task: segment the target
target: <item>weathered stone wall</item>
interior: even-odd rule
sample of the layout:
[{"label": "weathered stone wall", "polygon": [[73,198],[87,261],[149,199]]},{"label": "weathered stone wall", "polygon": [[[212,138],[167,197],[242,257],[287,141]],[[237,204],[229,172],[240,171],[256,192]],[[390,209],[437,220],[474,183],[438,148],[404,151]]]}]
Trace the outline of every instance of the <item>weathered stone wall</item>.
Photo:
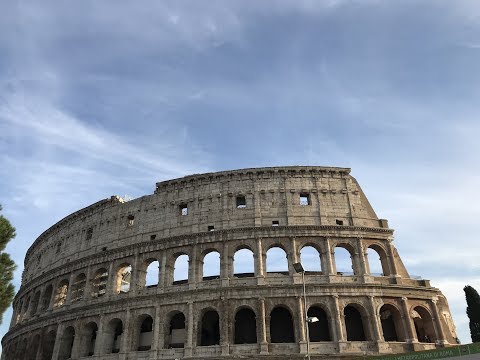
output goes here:
[{"label": "weathered stone wall", "polygon": [[[304,356],[308,347],[313,356],[345,357],[366,353],[384,353],[431,348],[455,343],[455,332],[445,297],[426,280],[411,280],[393,244],[393,233],[386,221],[378,218],[349,169],[317,167],[285,167],[249,169],[197,175],[158,183],[154,194],[126,202],[117,197],[103,200],[68,216],[43,233],[27,252],[22,286],[14,300],[14,312],[10,330],[3,339],[3,359],[61,359],[86,357],[90,354],[99,359],[208,358],[251,355],[251,359],[276,354],[283,359]],[[318,252],[322,272],[306,273],[307,308],[325,314],[319,324],[311,324],[314,338],[322,325],[326,338],[307,343],[301,274],[294,273],[293,264],[300,261],[300,251],[305,246],[313,246]],[[239,323],[235,316],[241,309],[249,309],[254,316],[254,343],[238,343]],[[266,272],[267,251],[273,247],[284,249],[288,263],[288,273]],[[251,274],[237,274],[234,270],[234,254],[241,249],[249,249],[253,253],[254,267]],[[220,255],[220,270],[217,277],[203,278],[203,258],[214,250]],[[335,264],[335,250],[338,246],[350,251],[353,274],[338,273]],[[188,280],[174,283],[173,273],[176,259],[182,254],[188,256]],[[292,324],[281,330],[292,335],[285,341],[275,337],[277,313],[290,314]],[[383,276],[371,275],[366,251],[374,248],[381,260]],[[153,260],[159,262],[158,281],[154,286],[145,286],[147,267]],[[121,288],[121,269],[131,269],[128,290]],[[176,316],[183,317],[183,328],[175,330]],[[171,340],[178,336],[183,339],[181,348]],[[204,320],[207,313],[213,320]]]}]

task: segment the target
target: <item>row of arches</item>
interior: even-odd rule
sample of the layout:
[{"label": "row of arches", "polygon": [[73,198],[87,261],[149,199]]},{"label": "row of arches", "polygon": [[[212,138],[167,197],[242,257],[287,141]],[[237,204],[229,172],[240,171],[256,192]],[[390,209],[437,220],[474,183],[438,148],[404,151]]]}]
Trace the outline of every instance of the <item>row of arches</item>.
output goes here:
[{"label": "row of arches", "polygon": [[[61,335],[52,330],[41,335],[37,333],[30,339],[21,340],[17,339],[12,343],[7,343],[5,354],[7,360],[51,359],[57,342],[58,360],[64,360],[96,355],[116,353],[123,351],[146,351],[156,348],[155,343],[160,335],[154,333],[154,320],[150,314],[142,314],[133,319],[133,333],[124,334],[125,324],[121,318],[115,317],[107,321],[99,331],[101,324],[91,320],[82,324],[68,325],[61,330]],[[356,303],[350,303],[343,308],[343,326],[345,330],[345,341],[371,341],[376,339],[368,323],[372,321],[364,307]],[[269,337],[267,341],[271,343],[298,343],[295,327],[296,322],[290,307],[283,305],[276,305],[271,311],[267,320],[269,327]],[[253,308],[246,306],[241,306],[234,311],[232,331],[234,332],[228,342],[235,344],[255,344],[259,342],[259,318]],[[326,309],[321,305],[311,305],[307,311],[307,316],[315,321],[308,323],[308,334],[310,342],[326,342],[333,341],[335,337],[335,321]],[[221,345],[220,315],[215,308],[206,308],[199,312],[195,346],[208,346]],[[185,315],[182,311],[170,311],[162,324],[163,348],[184,348],[187,342],[187,323]],[[383,341],[403,342],[407,340],[407,333],[400,311],[393,304],[385,304],[379,309],[378,316],[380,318]],[[415,325],[416,336],[420,341],[429,342],[435,341],[435,331],[430,313],[423,306],[416,306],[411,312],[412,320]]]},{"label": "row of arches", "polygon": [[[101,267],[88,276],[85,272],[81,272],[67,279],[61,279],[53,289],[53,284],[48,284],[44,290],[37,289],[33,295],[28,295],[21,299],[15,307],[14,323],[18,323],[43,310],[61,307],[68,302],[72,303],[89,298],[95,298],[100,297],[110,292],[114,294],[128,293],[133,286],[137,288],[176,285],[193,282],[219,279],[222,273],[223,259],[219,251],[211,248],[202,253],[201,258],[195,263],[187,253],[180,252],[172,255],[171,259],[162,268],[158,258],[149,258],[137,264],[136,273],[131,262],[123,262],[114,269]],[[231,275],[238,278],[259,276],[259,271],[264,277],[270,274],[283,275],[292,274],[291,266],[292,262],[285,249],[277,244],[268,248],[262,262],[264,269],[258,270],[255,259],[256,255],[252,249],[247,246],[243,246],[237,249],[232,256]],[[338,244],[334,247],[332,265],[334,269],[334,274],[343,275],[359,275],[357,255],[352,245],[346,244]],[[314,275],[329,274],[333,271],[325,271],[325,254],[314,244],[307,244],[299,249],[299,259],[306,270],[306,275]],[[386,275],[391,274],[386,251],[376,243],[368,247],[365,254],[365,268],[369,274]],[[194,266],[196,271],[191,271]]]}]

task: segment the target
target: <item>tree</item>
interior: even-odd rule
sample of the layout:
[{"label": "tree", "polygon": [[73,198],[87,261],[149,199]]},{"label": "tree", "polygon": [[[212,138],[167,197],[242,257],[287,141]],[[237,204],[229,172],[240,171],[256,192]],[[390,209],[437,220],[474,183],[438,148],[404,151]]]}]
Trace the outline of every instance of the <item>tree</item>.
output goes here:
[{"label": "tree", "polygon": [[464,288],[467,304],[467,311],[466,311],[470,321],[469,324],[472,342],[480,342],[480,297],[477,291],[472,287],[467,285]]},{"label": "tree", "polygon": [[[16,267],[15,263],[13,262],[8,254],[4,252],[5,248],[9,241],[16,236],[15,229],[11,224],[4,216],[0,214],[0,325],[3,319],[3,314],[10,305],[13,299],[14,293],[14,287],[12,283],[13,277],[13,273]],[[1,204],[0,206],[0,212],[2,209]]]}]

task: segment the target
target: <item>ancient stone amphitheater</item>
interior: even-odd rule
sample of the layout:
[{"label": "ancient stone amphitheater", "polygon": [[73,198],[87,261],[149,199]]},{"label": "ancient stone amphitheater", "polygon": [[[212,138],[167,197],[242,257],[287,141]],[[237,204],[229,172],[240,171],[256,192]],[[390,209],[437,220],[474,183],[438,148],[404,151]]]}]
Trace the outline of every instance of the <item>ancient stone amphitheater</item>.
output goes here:
[{"label": "ancient stone amphitheater", "polygon": [[[115,197],[99,201],[66,217],[41,234],[27,252],[21,287],[14,300],[11,327],[2,340],[2,359],[181,359],[301,359],[310,354],[311,358],[344,359],[366,354],[393,353],[429,349],[455,344],[455,331],[445,297],[426,280],[409,277],[393,243],[393,232],[386,221],[378,218],[360,187],[347,168],[295,166],[247,169],[195,175],[157,183],[154,194],[128,201]],[[297,263],[307,264],[303,258],[305,249],[316,251],[317,270],[302,272]],[[349,252],[350,272],[339,272],[337,255],[344,250]],[[206,267],[206,259],[217,259],[218,272],[211,274],[214,266]],[[382,272],[375,274],[370,271],[373,262],[378,262]],[[273,262],[268,258],[274,251],[285,254]],[[188,275],[183,279],[176,276],[183,264]],[[285,268],[277,270],[280,261],[285,261]],[[303,298],[303,279],[307,296]]]}]

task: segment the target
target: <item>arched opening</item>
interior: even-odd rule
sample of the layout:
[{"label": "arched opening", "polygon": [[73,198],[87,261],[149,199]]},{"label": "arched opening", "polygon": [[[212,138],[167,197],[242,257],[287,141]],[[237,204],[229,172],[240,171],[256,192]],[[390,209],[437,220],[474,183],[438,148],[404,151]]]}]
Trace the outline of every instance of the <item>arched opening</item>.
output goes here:
[{"label": "arched opening", "polygon": [[42,299],[41,310],[43,311],[47,310],[50,304],[52,296],[53,291],[53,287],[50,283],[50,285],[48,285],[43,295]]},{"label": "arched opening", "polygon": [[123,331],[123,324],[120,319],[116,318],[111,320],[108,324],[107,328],[105,332],[105,343],[106,353],[118,353],[120,350],[121,342]]},{"label": "arched opening", "polygon": [[308,323],[309,335],[310,342],[331,341],[330,331],[329,326],[328,318],[326,313],[321,307],[315,306],[311,306],[306,313],[309,318],[315,318],[319,320],[317,321]]},{"label": "arched opening", "polygon": [[101,269],[97,270],[92,280],[91,285],[92,289],[91,296],[95,298],[100,297],[106,294],[106,290],[108,279],[108,270],[104,268],[99,268]]},{"label": "arched opening", "polygon": [[416,306],[412,311],[412,316],[417,336],[418,341],[426,343],[434,343],[436,340],[435,332],[432,318],[429,312],[424,308],[420,306]]},{"label": "arched opening", "polygon": [[148,289],[150,287],[154,287],[158,286],[159,276],[159,261],[155,260],[152,260],[148,265],[146,269],[145,281],[145,285]]},{"label": "arched opening", "polygon": [[70,326],[65,329],[61,338],[60,339],[60,346],[59,351],[58,360],[66,360],[71,358],[74,339],[75,337],[75,332],[74,327]]},{"label": "arched opening", "polygon": [[57,308],[63,306],[65,303],[68,291],[68,284],[69,286],[68,280],[64,279],[59,284],[56,291],[55,296],[54,303],[54,307]]},{"label": "arched opening", "polygon": [[173,284],[175,285],[184,284],[188,283],[189,256],[185,254],[182,254],[177,257],[174,264],[174,279]]},{"label": "arched opening", "polygon": [[380,309],[380,317],[383,335],[385,341],[390,341],[394,342],[401,341],[405,341],[405,338],[402,326],[402,321],[400,313],[397,308],[389,304],[384,304]]},{"label": "arched opening", "polygon": [[322,272],[321,266],[320,255],[317,249],[312,246],[306,246],[301,249],[300,253],[301,263],[305,270],[306,274],[310,273],[311,274],[321,274]]},{"label": "arched opening", "polygon": [[347,341],[366,341],[366,337],[364,329],[364,325],[363,320],[361,314],[357,308],[351,305],[345,306],[344,313],[345,324],[347,335]]},{"label": "arched opening", "polygon": [[35,335],[29,344],[26,354],[26,360],[36,360],[36,358],[40,343],[40,335],[38,334],[36,335]]},{"label": "arched opening", "polygon": [[80,273],[82,274],[77,275],[72,285],[72,290],[71,303],[82,300],[84,296],[84,291],[86,283],[86,276],[84,273]]},{"label": "arched opening", "polygon": [[234,253],[233,264],[234,276],[239,278],[248,277],[255,277],[254,262],[254,254],[249,248],[243,248],[238,250]]},{"label": "arched opening", "polygon": [[94,356],[95,345],[97,337],[98,327],[95,322],[90,322],[83,327],[80,340],[79,353],[81,357]]},{"label": "arched opening", "polygon": [[37,312],[40,300],[40,291],[37,291],[34,296],[32,301],[31,310],[31,314],[32,316],[36,314]]},{"label": "arched opening", "polygon": [[211,280],[220,278],[220,256],[219,252],[215,251],[211,251],[206,254],[203,259],[203,266],[202,268],[203,280]]},{"label": "arched opening", "polygon": [[153,320],[151,316],[147,315],[142,315],[139,319],[139,325],[140,325],[138,334],[137,349],[139,351],[147,351],[151,349],[153,337]]},{"label": "arched opening", "polygon": [[254,312],[248,308],[242,308],[235,313],[234,342],[236,344],[250,344],[257,343],[256,317]]},{"label": "arched opening", "polygon": [[200,346],[204,346],[219,345],[220,341],[219,318],[218,313],[214,310],[207,310],[203,315],[201,319],[200,330],[200,335],[199,333],[200,341]]},{"label": "arched opening", "polygon": [[185,317],[183,313],[177,311],[171,318],[169,324],[169,328],[166,341],[165,342],[166,348],[183,348],[185,342],[186,336],[185,321]]},{"label": "arched opening", "polygon": [[283,307],[275,307],[270,314],[270,335],[271,343],[294,343],[295,341],[293,322],[292,316],[289,310]]},{"label": "arched opening", "polygon": [[390,273],[388,263],[388,259],[383,248],[377,245],[371,245],[367,250],[367,258],[369,273],[374,276],[388,276]]},{"label": "arched opening", "polygon": [[23,320],[27,319],[29,315],[30,297],[31,296],[28,296],[24,304],[22,314],[22,320]]},{"label": "arched opening", "polygon": [[269,249],[266,254],[266,267],[267,273],[271,273],[289,275],[288,268],[288,262],[286,252],[281,248],[276,246]]},{"label": "arched opening", "polygon": [[42,343],[42,360],[51,360],[52,358],[54,347],[56,335],[56,331],[55,330],[51,330],[45,335],[44,336]]},{"label": "arched opening", "polygon": [[334,254],[335,262],[336,273],[339,275],[347,276],[356,275],[355,268],[353,262],[353,256],[350,249],[342,246],[336,246]]},{"label": "arched opening", "polygon": [[118,268],[117,273],[116,282],[115,286],[115,290],[117,294],[123,293],[127,293],[130,291],[131,281],[132,266],[129,264],[123,264]]},{"label": "arched opening", "polygon": [[25,355],[27,347],[27,340],[25,337],[21,337],[17,343],[16,346],[16,353],[15,360],[19,359],[23,359]]}]

